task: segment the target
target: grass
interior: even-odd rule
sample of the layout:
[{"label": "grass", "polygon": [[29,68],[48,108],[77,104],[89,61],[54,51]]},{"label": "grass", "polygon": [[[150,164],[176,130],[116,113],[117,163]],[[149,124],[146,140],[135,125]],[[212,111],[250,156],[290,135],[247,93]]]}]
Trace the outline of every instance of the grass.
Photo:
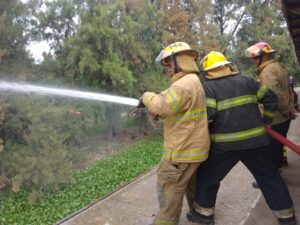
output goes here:
[{"label": "grass", "polygon": [[71,184],[67,185],[58,193],[49,193],[40,201],[34,204],[29,204],[27,200],[28,193],[24,191],[15,194],[9,193],[0,193],[0,225],[43,225],[52,224],[87,205],[97,199],[107,194],[148,170],[158,163],[161,155],[162,147],[162,137],[155,136],[143,139],[129,146],[127,150],[113,155],[106,159],[96,162],[86,169],[82,170],[75,175]]}]

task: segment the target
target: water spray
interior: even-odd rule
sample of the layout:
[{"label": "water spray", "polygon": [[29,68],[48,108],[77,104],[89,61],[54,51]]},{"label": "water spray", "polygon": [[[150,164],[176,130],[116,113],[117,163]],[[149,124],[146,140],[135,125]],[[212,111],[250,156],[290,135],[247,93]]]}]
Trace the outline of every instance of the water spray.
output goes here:
[{"label": "water spray", "polygon": [[45,95],[62,96],[76,98],[85,99],[115,103],[128,105],[132,106],[136,106],[135,107],[139,105],[139,100],[137,99],[112,95],[98,93],[81,91],[76,90],[56,88],[50,87],[40,86],[23,83],[19,83],[0,81],[0,92],[10,92],[31,93],[35,93],[41,95]]}]

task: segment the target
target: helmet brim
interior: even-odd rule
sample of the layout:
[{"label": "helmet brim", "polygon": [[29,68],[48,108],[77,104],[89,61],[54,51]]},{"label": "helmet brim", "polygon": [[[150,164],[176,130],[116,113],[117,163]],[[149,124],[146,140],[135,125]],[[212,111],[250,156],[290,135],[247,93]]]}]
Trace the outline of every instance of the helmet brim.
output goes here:
[{"label": "helmet brim", "polygon": [[188,50],[184,50],[176,52],[176,54],[170,54],[164,57],[162,56],[163,52],[160,53],[158,57],[157,57],[155,61],[157,64],[161,64],[161,65],[165,66],[169,65],[167,63],[169,57],[174,56],[172,55],[185,54],[190,55],[194,57],[195,61],[198,59],[198,52],[195,50],[192,49]]},{"label": "helmet brim", "polygon": [[232,64],[232,62],[228,61],[224,61],[220,62],[217,62],[210,66],[204,69],[203,70],[203,71],[207,71],[217,68],[227,65]]},{"label": "helmet brim", "polygon": [[[247,48],[247,50],[245,50],[245,57],[250,58],[255,58],[260,56],[261,55],[263,54],[257,54],[251,53],[251,50],[250,52]],[[266,53],[262,53],[265,54],[271,54],[276,52],[277,51],[273,49],[268,52]]]}]

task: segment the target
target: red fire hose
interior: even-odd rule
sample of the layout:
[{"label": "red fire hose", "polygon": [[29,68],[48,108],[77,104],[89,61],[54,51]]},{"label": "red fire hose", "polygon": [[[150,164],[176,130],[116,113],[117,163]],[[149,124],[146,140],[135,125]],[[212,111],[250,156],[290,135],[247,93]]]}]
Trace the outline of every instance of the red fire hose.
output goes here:
[{"label": "red fire hose", "polygon": [[286,146],[295,152],[300,155],[300,146],[297,145],[286,138],[280,134],[273,130],[269,127],[266,127],[266,130],[269,135],[270,136],[280,142],[284,145]]}]

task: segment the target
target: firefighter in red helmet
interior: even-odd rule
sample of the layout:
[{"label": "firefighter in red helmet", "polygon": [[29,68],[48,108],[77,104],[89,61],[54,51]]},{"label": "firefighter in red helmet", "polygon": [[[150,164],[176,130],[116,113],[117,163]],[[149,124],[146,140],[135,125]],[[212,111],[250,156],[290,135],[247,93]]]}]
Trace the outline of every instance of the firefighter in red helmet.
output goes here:
[{"label": "firefighter in red helmet", "polygon": [[[275,131],[286,137],[288,132],[291,120],[296,118],[296,111],[294,103],[294,94],[292,89],[289,83],[289,76],[286,70],[274,57],[275,50],[266,42],[258,42],[245,50],[245,56],[251,59],[253,63],[257,66],[258,72],[260,73],[259,78],[262,85],[265,85],[272,89],[276,94],[278,99],[277,109],[275,115],[271,128]],[[271,139],[271,144],[273,151],[273,155],[274,163],[279,170],[283,165],[287,165],[286,150],[283,144],[279,142],[274,139]]]}]

